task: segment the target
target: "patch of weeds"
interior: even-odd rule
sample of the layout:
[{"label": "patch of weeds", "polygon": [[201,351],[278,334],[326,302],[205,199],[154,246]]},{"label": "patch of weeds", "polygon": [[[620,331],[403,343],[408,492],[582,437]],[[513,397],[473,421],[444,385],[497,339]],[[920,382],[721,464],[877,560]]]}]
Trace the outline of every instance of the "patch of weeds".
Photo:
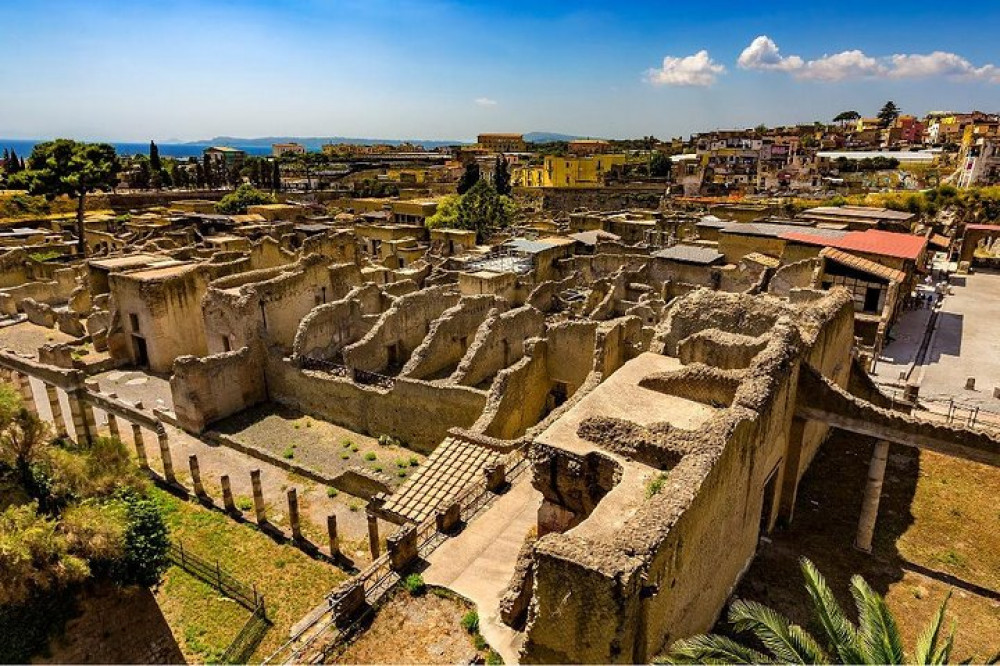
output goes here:
[{"label": "patch of weeds", "polygon": [[336,488],[331,486],[327,488],[326,493],[328,497],[332,498],[336,497],[339,493],[340,492]]},{"label": "patch of weeds", "polygon": [[383,434],[378,437],[378,442],[380,446],[390,447],[395,446],[402,446],[402,442],[397,438],[391,436],[387,434]]},{"label": "patch of weeds", "polygon": [[295,423],[294,422],[293,427],[295,430],[299,430],[301,426],[299,423]]},{"label": "patch of weeds", "polygon": [[471,610],[464,614],[461,620],[461,626],[470,634],[478,633],[479,629],[479,619],[477,611]]},{"label": "patch of weeds", "polygon": [[473,643],[475,647],[478,651],[482,651],[488,648],[488,644],[483,636],[477,631],[472,637]]},{"label": "patch of weeds", "polygon": [[485,659],[485,663],[489,666],[500,666],[504,663],[502,658],[496,651],[491,648],[487,652]]},{"label": "patch of weeds", "polygon": [[399,478],[406,478],[408,473],[404,470],[398,470],[397,474]]},{"label": "patch of weeds", "polygon": [[345,452],[340,455],[341,460],[346,460],[350,458],[351,456],[350,452]]},{"label": "patch of weeds", "polygon": [[341,444],[343,448],[350,448],[354,446],[354,444],[350,439],[346,439],[346,438],[341,440]]},{"label": "patch of weeds", "polygon": [[379,473],[383,471],[383,466],[381,465],[375,465],[373,468],[375,472],[379,472]]},{"label": "patch of weeds", "polygon": [[367,461],[374,461],[377,459],[377,455],[373,452],[369,452],[365,454],[364,459]]},{"label": "patch of weeds", "polygon": [[411,456],[408,462],[411,467],[414,467],[419,466],[420,462],[419,459],[415,456]]},{"label": "patch of weeds", "polygon": [[355,502],[351,502],[348,507],[351,512],[357,512],[361,509],[361,505],[359,503]]},{"label": "patch of weeds", "polygon": [[413,597],[422,596],[426,591],[426,585],[424,580],[421,575],[417,573],[414,573],[407,576],[404,580],[404,585],[408,593]]},{"label": "patch of weeds", "polygon": [[306,419],[305,424],[306,428],[310,428],[312,427],[312,423],[310,420]]},{"label": "patch of weeds", "polygon": [[351,447],[351,451],[353,452],[357,452],[361,449],[360,448],[357,444],[352,444]]},{"label": "patch of weeds", "polygon": [[949,550],[939,555],[935,558],[940,562],[950,566],[964,568],[967,563],[965,557],[953,550]]},{"label": "patch of weeds", "polygon": [[661,473],[647,484],[646,489],[646,495],[647,499],[659,494],[662,490],[668,475]]},{"label": "patch of weeds", "polygon": [[282,455],[284,459],[290,459],[294,458],[294,452],[293,447],[288,447],[283,451]]},{"label": "patch of weeds", "polygon": [[405,469],[409,466],[409,462],[406,460],[401,459],[396,461],[396,465],[401,469]]},{"label": "patch of weeds", "polygon": [[235,501],[236,507],[242,511],[250,511],[253,507],[253,502],[251,498],[244,496],[239,496]]}]

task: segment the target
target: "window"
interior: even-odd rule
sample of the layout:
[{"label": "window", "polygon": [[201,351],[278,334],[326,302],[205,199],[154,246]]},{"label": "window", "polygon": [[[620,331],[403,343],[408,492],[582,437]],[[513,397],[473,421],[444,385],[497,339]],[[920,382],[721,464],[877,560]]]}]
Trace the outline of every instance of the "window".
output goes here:
[{"label": "window", "polygon": [[136,334],[140,332],[139,320],[137,314],[133,313],[129,313],[129,320],[131,331]]}]

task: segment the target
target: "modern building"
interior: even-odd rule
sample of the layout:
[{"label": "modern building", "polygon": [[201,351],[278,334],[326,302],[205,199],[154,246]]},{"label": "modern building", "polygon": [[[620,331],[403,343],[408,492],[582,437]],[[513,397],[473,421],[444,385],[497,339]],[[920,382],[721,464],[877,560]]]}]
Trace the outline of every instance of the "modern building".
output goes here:
[{"label": "modern building", "polygon": [[235,148],[223,146],[215,146],[204,149],[203,154],[216,163],[220,162],[225,164],[228,169],[236,165],[240,165],[246,160],[246,152]]},{"label": "modern building", "polygon": [[276,143],[272,144],[272,156],[279,157],[288,154],[296,155],[307,153],[306,148],[301,144],[292,142],[290,143]]}]

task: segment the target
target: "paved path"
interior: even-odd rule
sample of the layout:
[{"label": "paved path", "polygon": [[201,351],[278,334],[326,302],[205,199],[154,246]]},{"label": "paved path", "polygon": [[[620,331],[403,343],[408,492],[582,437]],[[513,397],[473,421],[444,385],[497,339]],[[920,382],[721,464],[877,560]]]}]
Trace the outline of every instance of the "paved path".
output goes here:
[{"label": "paved path", "polygon": [[422,574],[427,583],[448,588],[474,602],[478,610],[481,634],[502,657],[506,664],[516,664],[524,635],[514,631],[499,621],[498,602],[513,573],[518,553],[527,534],[537,521],[537,512],[541,502],[541,494],[534,489],[526,475],[484,513],[477,518],[457,537],[446,541],[429,556],[430,567]]}]

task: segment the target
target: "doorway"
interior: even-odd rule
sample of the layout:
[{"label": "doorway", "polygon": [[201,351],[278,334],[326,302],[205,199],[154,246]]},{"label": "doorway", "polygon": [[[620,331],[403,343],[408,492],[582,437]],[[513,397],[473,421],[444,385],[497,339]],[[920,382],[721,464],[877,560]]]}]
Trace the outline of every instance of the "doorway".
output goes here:
[{"label": "doorway", "polygon": [[132,336],[135,352],[135,361],[138,366],[143,367],[148,367],[149,363],[148,350],[146,341],[144,337],[137,335]]},{"label": "doorway", "polygon": [[774,521],[774,508],[777,486],[778,472],[780,467],[780,463],[769,474],[764,484],[759,529],[759,537],[768,533]]}]

